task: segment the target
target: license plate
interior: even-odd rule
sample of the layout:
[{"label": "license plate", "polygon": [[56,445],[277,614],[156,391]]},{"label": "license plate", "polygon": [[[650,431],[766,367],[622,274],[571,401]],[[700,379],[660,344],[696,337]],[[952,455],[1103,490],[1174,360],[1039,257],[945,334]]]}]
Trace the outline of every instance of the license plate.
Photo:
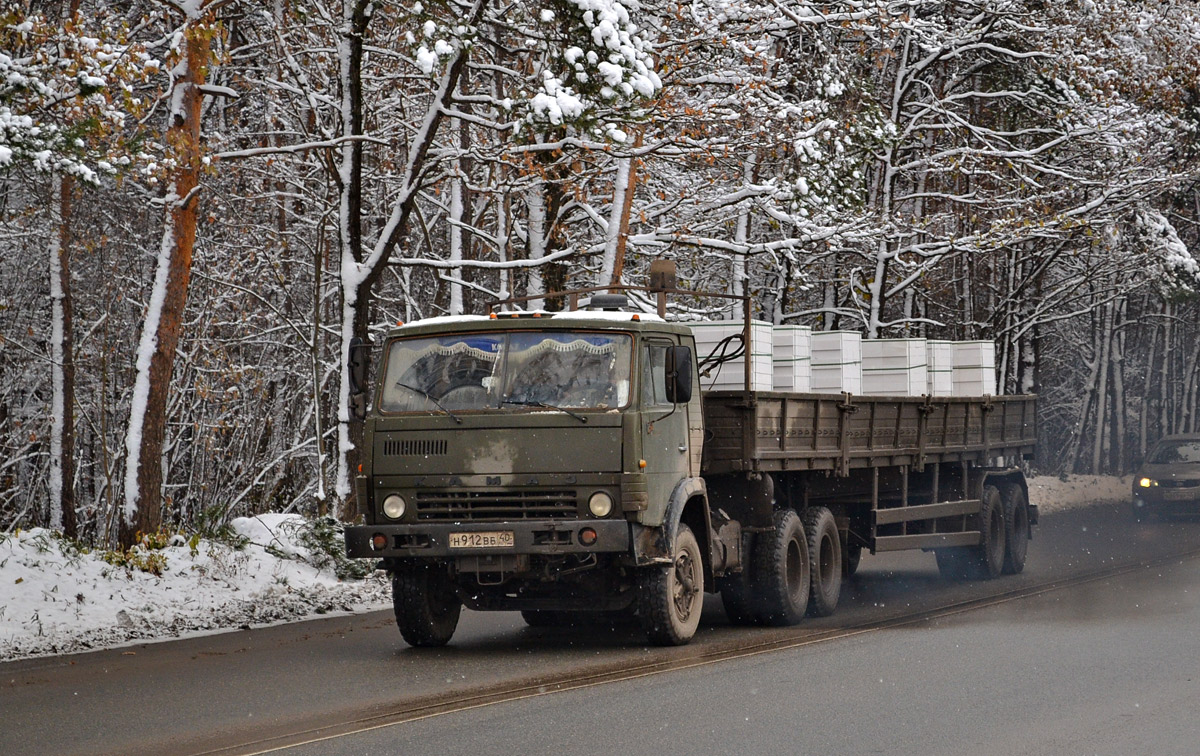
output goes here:
[{"label": "license plate", "polygon": [[1171,490],[1163,491],[1163,499],[1167,501],[1191,501],[1197,499],[1200,492],[1200,488],[1192,489]]},{"label": "license plate", "polygon": [[484,532],[454,532],[449,534],[449,548],[513,548],[515,544],[513,531],[486,531]]}]

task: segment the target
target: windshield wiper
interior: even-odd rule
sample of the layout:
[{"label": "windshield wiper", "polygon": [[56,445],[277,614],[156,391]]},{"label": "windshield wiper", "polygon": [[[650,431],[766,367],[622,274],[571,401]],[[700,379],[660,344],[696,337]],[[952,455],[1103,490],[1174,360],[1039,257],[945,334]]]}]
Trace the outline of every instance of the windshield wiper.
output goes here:
[{"label": "windshield wiper", "polygon": [[447,415],[454,419],[456,423],[461,424],[463,420],[447,408],[439,401],[430,394],[424,390],[402,382],[396,382],[396,386],[410,390],[425,397]]},{"label": "windshield wiper", "polygon": [[499,404],[503,405],[508,404],[526,406],[530,406],[555,410],[563,412],[584,423],[588,422],[587,417],[566,408],[534,400],[524,400],[502,399]]}]

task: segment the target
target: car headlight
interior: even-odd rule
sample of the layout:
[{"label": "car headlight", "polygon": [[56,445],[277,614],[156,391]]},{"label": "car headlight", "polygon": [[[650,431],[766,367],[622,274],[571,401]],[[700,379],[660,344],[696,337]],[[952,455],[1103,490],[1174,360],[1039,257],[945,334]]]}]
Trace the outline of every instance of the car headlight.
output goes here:
[{"label": "car headlight", "polygon": [[606,517],[613,511],[613,499],[608,493],[602,491],[594,493],[589,499],[588,504],[589,510],[594,517],[601,518]]},{"label": "car headlight", "polygon": [[407,505],[405,499],[398,494],[391,494],[384,499],[383,506],[383,511],[386,516],[391,519],[400,519],[404,515]]},{"label": "car headlight", "polygon": [[1139,478],[1138,485],[1143,488],[1148,488],[1157,485],[1157,482],[1147,477]]}]

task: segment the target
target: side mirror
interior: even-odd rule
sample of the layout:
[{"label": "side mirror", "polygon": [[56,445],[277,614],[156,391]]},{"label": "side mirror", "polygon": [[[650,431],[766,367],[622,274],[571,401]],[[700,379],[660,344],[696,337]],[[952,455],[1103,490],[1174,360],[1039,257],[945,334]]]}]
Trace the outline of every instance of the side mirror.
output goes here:
[{"label": "side mirror", "polygon": [[350,386],[349,407],[352,417],[362,420],[366,418],[367,392],[366,377],[369,358],[370,343],[359,337],[353,337],[349,344],[348,367]]},{"label": "side mirror", "polygon": [[673,346],[667,349],[665,371],[666,387],[666,397],[675,404],[686,404],[692,399],[692,356],[691,349],[686,346]]}]

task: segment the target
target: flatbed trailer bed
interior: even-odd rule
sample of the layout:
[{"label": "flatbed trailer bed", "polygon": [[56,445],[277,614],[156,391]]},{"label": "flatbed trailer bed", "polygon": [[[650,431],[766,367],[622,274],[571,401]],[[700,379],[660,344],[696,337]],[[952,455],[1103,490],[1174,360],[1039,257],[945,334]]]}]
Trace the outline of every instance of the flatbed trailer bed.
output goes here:
[{"label": "flatbed trailer bed", "polygon": [[[827,394],[739,391],[715,391],[702,394],[705,435],[702,473],[711,480],[763,475],[773,479],[773,494],[801,510],[816,503],[832,509],[851,546],[856,543],[872,552],[977,545],[981,536],[977,520],[985,483],[1020,487],[1026,500],[1028,491],[1016,463],[1033,455],[1036,443],[1036,396],[964,397],[872,397]],[[1030,507],[1032,521],[1036,523],[1036,508]]]}]

